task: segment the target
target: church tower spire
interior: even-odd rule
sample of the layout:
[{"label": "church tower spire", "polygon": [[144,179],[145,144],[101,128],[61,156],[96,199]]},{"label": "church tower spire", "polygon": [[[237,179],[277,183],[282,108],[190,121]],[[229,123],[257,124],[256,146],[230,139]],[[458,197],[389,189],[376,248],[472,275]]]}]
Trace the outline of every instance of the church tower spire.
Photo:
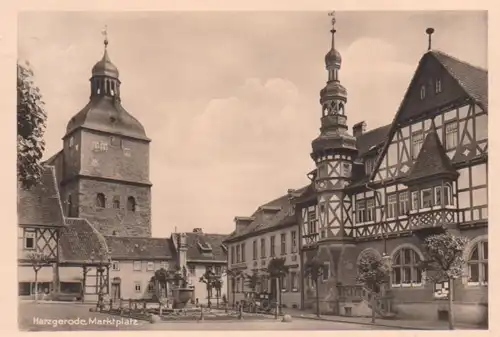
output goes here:
[{"label": "church tower spire", "polygon": [[344,187],[351,183],[351,178],[353,162],[357,154],[356,139],[348,133],[347,119],[345,109],[347,101],[347,91],[340,82],[339,75],[342,60],[335,43],[336,23],[335,13],[329,13],[332,18],[332,38],[331,47],[325,57],[325,62],[328,78],[326,85],[320,92],[320,102],[322,109],[320,135],[312,141],[312,150],[311,157],[315,162],[317,169],[314,184],[318,200],[319,226],[321,233],[319,241],[319,245],[334,242],[341,242],[352,238],[351,205],[350,197],[344,192]]},{"label": "church tower spire", "polygon": [[105,27],[103,31],[104,41],[104,53],[102,59],[96,63],[92,69],[92,76],[90,80],[91,84],[91,99],[94,99],[102,97],[110,97],[120,100],[120,87],[119,72],[116,66],[112,63],[108,54],[108,46],[109,42],[107,32],[107,27]]}]

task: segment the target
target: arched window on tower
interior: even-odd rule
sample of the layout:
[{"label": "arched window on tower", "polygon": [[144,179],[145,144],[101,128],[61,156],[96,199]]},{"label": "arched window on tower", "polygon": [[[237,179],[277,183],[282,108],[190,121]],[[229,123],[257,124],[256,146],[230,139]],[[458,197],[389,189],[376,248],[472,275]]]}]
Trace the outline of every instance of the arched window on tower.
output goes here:
[{"label": "arched window on tower", "polygon": [[409,287],[420,286],[422,283],[422,270],[420,266],[421,261],[420,256],[413,248],[405,247],[400,249],[393,255],[392,278],[392,287]]},{"label": "arched window on tower", "polygon": [[111,82],[111,89],[110,93],[112,97],[113,96],[115,95],[115,82],[113,82],[115,81]]},{"label": "arched window on tower", "polygon": [[106,94],[110,94],[111,90],[110,85],[110,81],[108,80],[106,80]]},{"label": "arched window on tower", "polygon": [[130,196],[127,200],[127,210],[133,212],[137,211],[136,210],[136,203],[135,198]]},{"label": "arched window on tower", "polygon": [[101,208],[105,208],[106,203],[106,199],[104,194],[102,193],[98,193],[96,197],[96,207]]}]

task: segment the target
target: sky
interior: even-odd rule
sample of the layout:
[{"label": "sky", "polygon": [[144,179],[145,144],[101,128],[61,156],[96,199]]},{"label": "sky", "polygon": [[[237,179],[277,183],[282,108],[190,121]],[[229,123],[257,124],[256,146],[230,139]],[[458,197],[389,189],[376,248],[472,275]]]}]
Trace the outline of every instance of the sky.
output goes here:
[{"label": "sky", "polygon": [[[68,120],[83,108],[89,100],[91,68],[103,55],[103,27],[107,24],[110,58],[120,71],[122,105],[140,121],[152,142],[150,148],[150,178],[152,182],[152,236],[167,236],[174,231],[190,231],[194,228],[203,228],[204,232],[228,234],[234,229],[234,216],[250,216],[260,205],[285,194],[289,188],[299,188],[308,184],[307,173],[315,167],[310,155],[312,141],[319,133],[321,110],[318,93],[327,81],[324,58],[331,45],[330,18],[325,12],[23,12],[18,17],[18,57],[30,62],[45,102],[48,115],[45,159],[62,148],[62,140]],[[346,113],[349,126],[365,120],[369,129],[391,123],[421,57],[428,47],[427,27],[434,27],[432,47],[478,66],[487,68],[487,12],[353,12],[336,12],[336,47],[342,55],[341,82],[348,90]]]}]

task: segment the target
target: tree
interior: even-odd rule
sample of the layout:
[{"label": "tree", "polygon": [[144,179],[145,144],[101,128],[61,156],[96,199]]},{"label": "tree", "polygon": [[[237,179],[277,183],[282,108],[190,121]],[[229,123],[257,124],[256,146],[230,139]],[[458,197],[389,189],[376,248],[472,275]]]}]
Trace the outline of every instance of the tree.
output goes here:
[{"label": "tree", "polygon": [[35,295],[34,299],[35,303],[37,303],[38,297],[38,273],[40,269],[49,264],[49,258],[44,253],[40,252],[33,252],[28,255],[28,259],[33,268],[33,269],[35,273]]},{"label": "tree", "polygon": [[[208,297],[208,306],[210,309],[211,305],[212,289],[215,289],[215,282],[218,277],[217,276],[213,271],[212,268],[207,268],[204,274],[200,277],[199,281],[206,284],[207,291]],[[217,298],[217,306],[218,304],[218,296]]]},{"label": "tree", "polygon": [[376,297],[381,285],[387,281],[387,276],[386,267],[383,263],[381,259],[373,254],[363,254],[360,259],[357,266],[358,272],[357,278],[357,282],[363,284],[370,292],[370,301],[372,312],[372,323],[376,322],[375,321],[376,305]]},{"label": "tree", "polygon": [[233,309],[235,306],[235,285],[236,279],[237,279],[243,275],[242,271],[237,269],[227,269],[226,272],[226,276],[230,277],[233,280],[231,286],[232,297],[233,301],[232,300]]},{"label": "tree", "polygon": [[455,236],[448,232],[441,234],[432,235],[426,238],[424,244],[424,251],[425,259],[422,263],[422,269],[428,271],[426,278],[434,282],[447,282],[449,286],[448,295],[448,313],[449,329],[454,330],[453,295],[453,287],[455,279],[462,277],[463,273],[463,268],[465,261],[463,254],[468,242],[467,238],[459,236]]},{"label": "tree", "polygon": [[319,298],[319,279],[323,276],[324,270],[324,266],[316,256],[312,259],[307,261],[304,268],[305,277],[311,278],[314,283],[316,290],[316,313],[317,317],[320,317]]},{"label": "tree", "polygon": [[281,308],[281,297],[282,279],[288,275],[289,268],[286,264],[286,258],[274,258],[270,260],[268,265],[267,270],[271,279],[275,281],[276,287],[276,294],[277,298],[276,299],[277,303],[276,308],[276,312],[275,317],[276,315],[276,319]]},{"label": "tree", "polygon": [[247,285],[251,290],[251,291],[255,293],[257,288],[261,282],[261,276],[255,271],[253,271],[252,274],[245,274],[246,283]]},{"label": "tree", "polygon": [[17,68],[17,167],[18,179],[24,188],[28,189],[39,182],[41,177],[42,171],[41,161],[45,147],[45,143],[43,137],[45,131],[47,115],[44,108],[45,104],[43,100],[39,89],[34,83],[33,78],[34,74],[30,67],[29,63],[21,64],[18,61]]}]

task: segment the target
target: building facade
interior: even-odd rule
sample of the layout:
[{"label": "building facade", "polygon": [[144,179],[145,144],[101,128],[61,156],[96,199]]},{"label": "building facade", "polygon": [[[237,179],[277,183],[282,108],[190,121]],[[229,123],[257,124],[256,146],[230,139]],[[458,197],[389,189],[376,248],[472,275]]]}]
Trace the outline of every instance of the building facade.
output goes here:
[{"label": "building facade", "polygon": [[281,303],[286,307],[301,308],[301,269],[299,247],[299,228],[290,201],[293,195],[299,195],[302,190],[289,190],[287,194],[261,206],[249,217],[235,217],[235,230],[224,242],[228,250],[228,263],[229,275],[227,291],[229,303],[235,303],[245,299],[247,293],[252,291],[249,279],[255,273],[259,281],[256,286],[255,292],[270,294],[272,298],[276,298],[276,285],[271,282],[267,269],[270,261],[274,258],[285,258],[285,264],[288,268],[288,274],[281,280]]},{"label": "building facade", "polygon": [[[488,200],[487,71],[430,48],[422,57],[400,106],[391,124],[369,131],[364,122],[353,125],[351,135],[346,121],[348,116],[347,93],[339,78],[342,59],[335,47],[335,29],[332,29],[332,46],[325,59],[328,78],[326,86],[320,91],[321,123],[320,134],[312,143],[312,158],[316,167],[311,177],[311,184],[293,201],[299,218],[301,234],[301,248],[303,263],[317,256],[325,265],[324,281],[319,284],[321,311],[347,315],[347,307],[355,313],[354,305],[347,300],[356,287],[357,262],[363,254],[373,254],[391,261],[392,268],[389,287],[386,291],[397,316],[404,318],[439,319],[447,309],[443,297],[448,295],[449,284],[428,282],[419,264],[424,258],[422,244],[428,235],[449,231],[470,239],[465,256],[465,276],[454,284],[454,302],[457,309],[457,320],[472,323],[484,322],[487,318],[488,270]],[[316,297],[311,283],[306,280],[303,290],[304,306],[311,306]],[[382,306],[376,308],[380,315],[387,314]],[[366,308],[370,304],[358,293]]]}]

